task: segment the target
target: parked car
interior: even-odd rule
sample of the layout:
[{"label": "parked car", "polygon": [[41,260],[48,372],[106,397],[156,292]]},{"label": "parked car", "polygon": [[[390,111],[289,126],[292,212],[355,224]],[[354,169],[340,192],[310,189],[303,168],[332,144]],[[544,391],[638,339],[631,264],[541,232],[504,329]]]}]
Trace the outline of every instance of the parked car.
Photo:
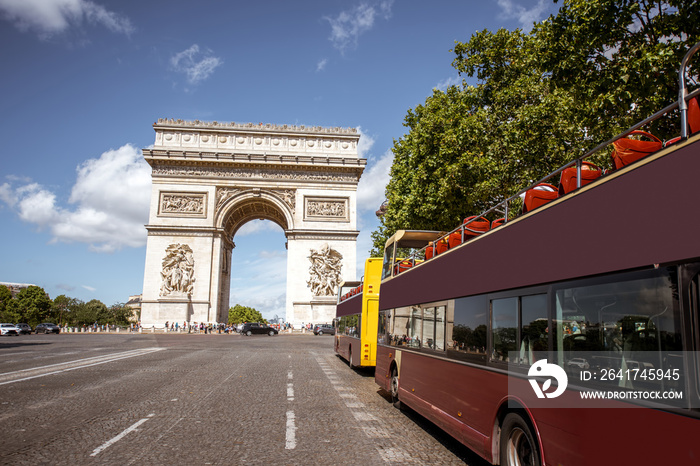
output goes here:
[{"label": "parked car", "polygon": [[32,332],[32,327],[25,323],[17,323],[19,324],[15,324],[20,334],[31,334]]},{"label": "parked car", "polygon": [[52,333],[59,334],[60,332],[60,327],[57,325],[53,323],[41,323],[36,326],[35,331],[36,334],[42,333],[46,334],[48,333]]},{"label": "parked car", "polygon": [[329,324],[319,324],[314,327],[313,331],[314,335],[322,335],[324,334],[335,335],[335,329],[333,325]]},{"label": "parked car", "polygon": [[260,323],[246,323],[240,328],[240,334],[249,336],[253,334],[267,334],[271,336],[278,334],[277,330],[271,327],[266,324]]},{"label": "parked car", "polygon": [[3,335],[8,335],[8,336],[12,335],[17,336],[19,335],[19,331],[17,327],[13,324],[9,323],[3,323],[1,324],[0,325],[0,334]]},{"label": "parked car", "polygon": [[582,370],[588,370],[590,366],[586,359],[582,358],[572,358],[566,362],[566,365],[568,369],[573,370],[577,369]]}]

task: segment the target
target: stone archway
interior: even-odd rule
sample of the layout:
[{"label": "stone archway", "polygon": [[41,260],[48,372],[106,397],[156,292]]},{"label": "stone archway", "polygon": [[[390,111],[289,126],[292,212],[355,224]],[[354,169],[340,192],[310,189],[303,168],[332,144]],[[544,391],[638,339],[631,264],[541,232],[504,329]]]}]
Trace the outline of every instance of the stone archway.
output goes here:
[{"label": "stone archway", "polygon": [[152,169],[153,182],[148,232],[141,320],[143,325],[160,327],[167,321],[225,322],[228,312],[234,235],[242,225],[253,219],[271,220],[284,229],[288,247],[286,315],[289,322],[330,322],[335,312],[335,294],[339,280],[355,280],[356,246],[356,188],[367,161],[357,155],[358,134],[355,129],[221,123],[186,122],[181,120],[159,120],[154,126],[157,140],[152,148],[142,150]]}]

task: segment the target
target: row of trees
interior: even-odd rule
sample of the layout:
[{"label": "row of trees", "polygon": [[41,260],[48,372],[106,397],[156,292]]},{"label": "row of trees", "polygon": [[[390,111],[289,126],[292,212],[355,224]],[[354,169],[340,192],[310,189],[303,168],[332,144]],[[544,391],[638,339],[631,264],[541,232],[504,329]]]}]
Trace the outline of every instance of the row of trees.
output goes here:
[{"label": "row of trees", "polygon": [[130,324],[131,320],[137,320],[133,315],[133,310],[120,302],[109,307],[97,299],[87,302],[61,295],[57,297],[52,301],[43,288],[36,286],[30,286],[20,291],[15,298],[6,286],[0,286],[0,321],[14,323],[24,322],[33,327],[42,322],[52,322],[62,325],[75,326],[90,325],[96,323],[100,325],[112,325],[125,326]]},{"label": "row of trees", "polygon": [[[468,85],[466,81],[445,91],[435,90],[425,103],[409,110],[404,123],[409,132],[394,143],[391,179],[386,189],[388,205],[379,227],[372,235],[374,247],[371,255],[380,255],[386,239],[398,229],[452,230],[466,216],[475,215],[516,193],[530,184],[676,100],[678,95],[677,74],[679,65],[686,51],[700,39],[700,3],[695,0],[564,0],[558,14],[538,24],[528,33],[518,30],[479,31],[466,42],[456,42],[452,65],[463,78],[476,78],[477,85]],[[649,130],[661,138],[669,138],[680,133],[677,114],[655,123]],[[594,162],[606,168],[610,165],[608,154],[601,154]],[[690,70],[697,84],[699,66]]]}]

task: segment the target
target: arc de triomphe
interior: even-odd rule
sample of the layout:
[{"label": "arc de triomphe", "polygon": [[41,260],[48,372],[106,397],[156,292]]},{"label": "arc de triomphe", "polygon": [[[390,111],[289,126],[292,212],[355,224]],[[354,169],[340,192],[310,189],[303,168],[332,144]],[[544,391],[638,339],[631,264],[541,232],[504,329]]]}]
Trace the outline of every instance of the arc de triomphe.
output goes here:
[{"label": "arc de triomphe", "polygon": [[156,136],[153,148],[142,149],[145,158],[152,168],[152,185],[141,315],[142,325],[161,327],[167,322],[227,322],[231,269],[236,267],[233,238],[241,226],[253,219],[271,220],[283,228],[287,241],[286,320],[294,324],[305,322],[330,322],[335,315],[335,303],[338,282],[356,279],[356,189],[367,160],[358,157],[357,147],[360,136],[355,129],[253,124],[224,123],[160,119],[154,125]]}]

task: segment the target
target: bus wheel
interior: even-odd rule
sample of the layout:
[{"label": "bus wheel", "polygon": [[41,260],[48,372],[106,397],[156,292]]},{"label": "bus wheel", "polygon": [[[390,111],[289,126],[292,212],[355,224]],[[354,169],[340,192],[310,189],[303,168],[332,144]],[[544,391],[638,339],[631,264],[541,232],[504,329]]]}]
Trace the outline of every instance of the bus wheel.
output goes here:
[{"label": "bus wheel", "polygon": [[500,464],[508,466],[541,466],[540,457],[533,433],[528,425],[521,416],[515,413],[509,413],[505,418],[502,426],[500,440]]},{"label": "bus wheel", "polygon": [[395,407],[402,410],[402,405],[398,397],[399,381],[397,367],[393,367],[391,374],[391,379],[390,384],[391,396],[392,402]]},{"label": "bus wheel", "polygon": [[353,358],[352,348],[350,346],[349,353],[349,367],[352,368],[354,367]]}]

